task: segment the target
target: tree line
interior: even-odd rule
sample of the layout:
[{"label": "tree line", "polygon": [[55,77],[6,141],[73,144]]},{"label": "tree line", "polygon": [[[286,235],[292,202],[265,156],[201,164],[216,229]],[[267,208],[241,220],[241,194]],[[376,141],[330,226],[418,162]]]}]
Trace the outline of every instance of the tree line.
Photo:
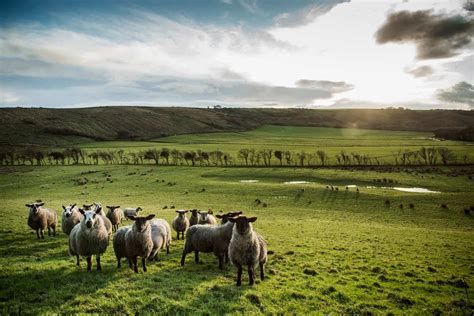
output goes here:
[{"label": "tree line", "polygon": [[5,150],[0,152],[0,165],[69,165],[128,164],[139,165],[143,164],[201,166],[340,166],[399,165],[405,166],[412,165],[435,165],[466,164],[470,163],[467,153],[460,158],[450,149],[446,147],[422,147],[418,150],[400,150],[390,155],[380,156],[372,156],[355,152],[347,152],[343,150],[334,155],[330,156],[323,150],[317,150],[313,152],[265,149],[243,148],[239,150],[235,156],[219,150],[211,151],[205,151],[201,150],[191,151],[164,148],[158,149],[148,149],[135,152],[126,152],[122,149],[114,150],[98,150],[88,151],[75,147],[59,150],[51,150],[47,151],[31,149],[21,150]]}]

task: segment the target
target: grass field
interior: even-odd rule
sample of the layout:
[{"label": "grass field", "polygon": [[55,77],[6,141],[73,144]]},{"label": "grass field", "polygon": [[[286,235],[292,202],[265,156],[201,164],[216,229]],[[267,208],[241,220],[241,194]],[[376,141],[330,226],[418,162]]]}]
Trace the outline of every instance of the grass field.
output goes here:
[{"label": "grass field", "polygon": [[[268,168],[204,168],[148,166],[20,166],[0,168],[0,265],[0,310],[4,313],[70,313],[74,312],[115,313],[150,312],[172,314],[274,313],[299,314],[320,312],[359,313],[431,314],[435,313],[470,314],[474,312],[472,289],[474,282],[474,215],[464,215],[464,208],[474,205],[473,168],[383,172],[324,169]],[[67,236],[60,232],[58,236],[38,241],[26,223],[28,211],[24,204],[40,198],[59,212],[62,204],[93,202],[143,207],[145,214],[152,213],[169,221],[176,215],[169,207],[211,209],[215,212],[237,210],[259,217],[253,227],[267,239],[271,253],[266,267],[268,278],[249,288],[245,274],[242,288],[235,287],[235,268],[229,265],[224,271],[217,270],[217,261],[212,254],[202,254],[202,263],[196,265],[190,255],[184,267],[178,265],[184,241],[173,240],[170,255],[159,253],[160,261],[149,265],[149,272],[136,274],[124,266],[118,271],[111,244],[102,259],[103,271],[87,273],[84,263],[78,268],[67,254]],[[388,185],[375,181],[384,178],[401,187],[420,187],[442,192],[429,194],[401,192],[383,187]],[[326,185],[339,186],[339,193],[326,189]],[[352,186],[347,192],[344,185],[356,185],[361,189],[358,194]],[[78,185],[76,179],[88,178],[87,185]],[[307,184],[284,184],[290,181],[307,181]],[[255,183],[242,183],[241,180],[259,180]],[[186,138],[199,140],[203,135]],[[254,201],[258,198],[263,202],[257,205]],[[167,182],[177,182],[172,187]]]},{"label": "grass field", "polygon": [[[334,164],[336,160],[334,156],[342,151],[349,153],[354,152],[361,154],[367,154],[373,157],[382,157],[380,162],[394,163],[393,155],[400,150],[416,151],[423,147],[448,147],[460,158],[467,153],[472,163],[474,151],[473,144],[468,142],[452,141],[441,141],[433,138],[433,134],[428,132],[387,131],[344,128],[300,127],[267,125],[249,132],[219,133],[180,135],[161,138],[151,141],[144,142],[120,141],[84,143],[78,146],[86,150],[109,149],[123,149],[127,151],[138,151],[151,148],[156,148],[160,149],[164,147],[190,151],[195,150],[209,151],[220,150],[231,154],[238,163],[243,163],[237,159],[239,149],[243,148],[268,149],[299,152],[314,153],[318,150],[324,150],[329,156],[329,162]],[[271,164],[278,165],[279,161],[274,157]]]}]

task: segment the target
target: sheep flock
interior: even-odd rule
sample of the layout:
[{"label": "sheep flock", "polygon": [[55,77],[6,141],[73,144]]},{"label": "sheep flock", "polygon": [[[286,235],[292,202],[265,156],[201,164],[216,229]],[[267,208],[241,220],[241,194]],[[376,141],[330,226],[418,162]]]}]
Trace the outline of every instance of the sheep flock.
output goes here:
[{"label": "sheep flock", "polygon": [[[212,210],[200,211],[196,209],[186,210],[176,210],[177,214],[170,225],[165,219],[155,218],[154,214],[143,215],[144,211],[141,207],[132,207],[122,208],[118,205],[107,205],[107,214],[103,211],[101,203],[84,204],[80,207],[75,203],[62,206],[61,221],[61,229],[68,237],[68,243],[69,255],[75,257],[76,265],[80,266],[81,257],[86,259],[88,272],[92,270],[92,257],[95,256],[97,270],[102,271],[100,259],[107,249],[111,238],[118,268],[121,268],[121,259],[126,259],[128,266],[138,274],[138,258],[140,258],[143,271],[147,272],[147,262],[157,261],[160,249],[169,254],[172,237],[171,226],[176,233],[176,240],[183,239],[184,243],[180,264],[184,267],[187,254],[194,252],[195,262],[199,264],[199,252],[214,253],[218,260],[218,268],[222,270],[229,261],[237,268],[237,286],[241,286],[242,267],[247,266],[250,286],[254,284],[255,276],[255,267],[259,267],[261,281],[265,278],[264,268],[267,261],[267,244],[264,238],[255,231],[251,223],[255,222],[258,218],[244,216],[241,211],[236,211],[214,215]],[[56,236],[57,214],[55,210],[43,207],[44,202],[38,200],[33,203],[26,204],[29,211],[27,223],[29,227],[36,231],[37,239],[44,239],[44,230],[48,229],[48,235]],[[132,224],[120,227],[124,220],[130,220]]]}]

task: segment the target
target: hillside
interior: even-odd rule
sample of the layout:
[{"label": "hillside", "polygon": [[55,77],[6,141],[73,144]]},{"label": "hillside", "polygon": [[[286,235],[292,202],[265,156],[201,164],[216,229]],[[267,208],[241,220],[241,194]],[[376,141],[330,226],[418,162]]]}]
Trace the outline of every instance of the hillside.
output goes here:
[{"label": "hillside", "polygon": [[0,145],[5,146],[48,146],[72,144],[96,140],[118,140],[122,139],[135,140],[151,139],[178,134],[249,130],[265,124],[330,127],[344,127],[387,130],[432,131],[442,129],[474,127],[474,111],[458,111],[438,110],[424,111],[389,109],[366,110],[361,109],[323,110],[295,109],[217,109],[162,107],[96,107],[94,108],[64,109],[30,108],[0,108]]}]

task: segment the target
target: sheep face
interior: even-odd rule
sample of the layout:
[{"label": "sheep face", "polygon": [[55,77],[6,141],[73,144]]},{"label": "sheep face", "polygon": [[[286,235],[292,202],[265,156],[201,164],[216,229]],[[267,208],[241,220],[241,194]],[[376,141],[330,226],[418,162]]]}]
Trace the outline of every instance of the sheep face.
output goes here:
[{"label": "sheep face", "polygon": [[177,212],[180,218],[185,218],[185,214],[189,212],[186,210],[178,210],[177,209],[176,214]]},{"label": "sheep face", "polygon": [[92,204],[95,206],[95,211],[100,211],[98,212],[102,211],[102,207],[101,203],[96,203]]},{"label": "sheep face", "polygon": [[229,221],[235,223],[235,227],[237,231],[240,235],[246,235],[252,228],[252,227],[250,223],[257,221],[257,217],[252,217],[248,218],[245,216],[240,216],[238,217],[232,217],[228,218]]},{"label": "sheep face", "polygon": [[145,217],[133,216],[129,216],[129,218],[135,222],[132,228],[133,229],[137,230],[138,232],[142,232],[146,230],[146,229],[150,229],[150,225],[148,221],[154,218],[155,216],[156,215],[152,214]]},{"label": "sheep face", "polygon": [[220,219],[221,219],[221,224],[224,224],[228,222],[230,217],[234,217],[239,215],[242,214],[242,211],[237,211],[235,212],[230,212],[226,214],[218,215],[215,216]]},{"label": "sheep face", "polygon": [[73,204],[71,205],[66,207],[63,205],[62,207],[64,211],[63,213],[65,217],[70,217],[72,215],[74,208],[76,205],[77,204]]},{"label": "sheep face", "polygon": [[30,212],[32,212],[34,214],[38,214],[39,210],[39,206],[40,207],[44,205],[44,203],[38,203],[37,202],[30,204],[26,204],[26,206],[30,208]]},{"label": "sheep face", "polygon": [[110,211],[110,212],[114,213],[119,207],[120,209],[120,206],[106,206]]},{"label": "sheep face", "polygon": [[95,222],[97,219],[97,214],[101,213],[100,212],[100,208],[99,210],[91,211],[84,211],[83,209],[79,209],[80,213],[84,216],[83,222],[84,222],[86,227],[90,229],[94,226]]},{"label": "sheep face", "polygon": [[202,222],[207,222],[208,220],[208,215],[211,214],[207,211],[200,211],[198,212],[199,216],[199,220]]},{"label": "sheep face", "polygon": [[190,210],[193,216],[198,216],[198,210],[196,209],[192,209],[194,210]]}]

